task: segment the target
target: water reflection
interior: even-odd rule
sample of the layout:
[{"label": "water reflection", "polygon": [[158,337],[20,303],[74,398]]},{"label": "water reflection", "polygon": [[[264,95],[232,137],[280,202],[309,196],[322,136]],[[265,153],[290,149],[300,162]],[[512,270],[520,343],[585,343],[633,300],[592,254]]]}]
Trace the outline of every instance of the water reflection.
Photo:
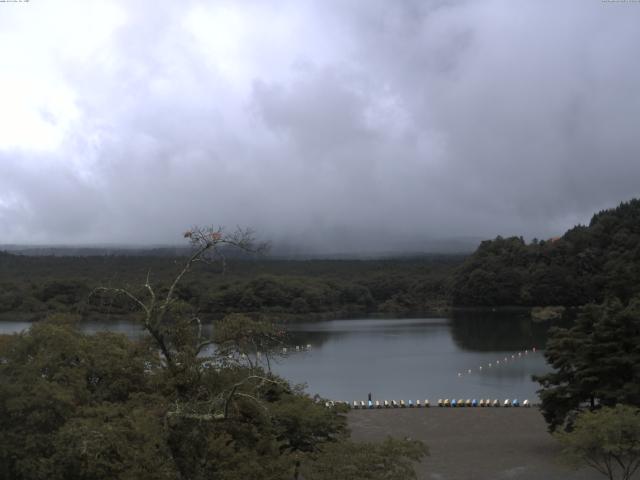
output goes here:
[{"label": "water reflection", "polygon": [[31,326],[31,322],[21,321],[0,321],[0,334],[8,334],[21,332],[27,330]]},{"label": "water reflection", "polygon": [[138,339],[147,334],[141,323],[133,322],[129,320],[105,320],[103,321],[98,321],[84,322],[79,326],[83,332],[91,334],[102,331],[110,331],[116,333],[121,333],[127,335],[129,338]]},{"label": "water reflection", "polygon": [[544,345],[549,325],[532,323],[526,316],[486,312],[476,319],[470,311],[452,318],[336,320],[331,322],[297,324],[292,327],[292,338],[313,345],[313,351],[293,355],[277,365],[275,369],[284,376],[294,381],[308,382],[309,390],[331,398],[348,400],[365,398],[369,391],[377,398],[493,397],[535,398],[538,386],[531,381],[531,375],[545,372],[548,368],[540,352],[532,353],[531,347]]},{"label": "water reflection", "polygon": [[520,350],[534,346],[543,347],[546,342],[548,328],[552,325],[547,322],[536,323],[531,321],[529,313],[525,311],[454,311],[451,316],[452,335],[455,342],[461,349],[478,351],[513,350]]},{"label": "water reflection", "polygon": [[[288,325],[292,345],[311,346],[311,350],[297,352],[292,348],[289,355],[272,363],[273,370],[295,383],[307,383],[309,392],[338,400],[365,399],[370,391],[376,399],[461,398],[535,398],[538,385],[531,381],[531,375],[544,373],[548,368],[540,351],[532,354],[531,347],[544,345],[549,324],[534,324],[522,314],[457,312],[450,318],[341,320],[301,323]],[[133,338],[145,334],[136,322],[113,321],[89,322],[82,325],[83,330],[90,333],[105,329],[126,334]],[[29,322],[0,322],[0,332],[15,332],[29,327]]]},{"label": "water reflection", "polygon": [[448,327],[449,320],[442,318],[419,319],[415,318],[407,319],[391,318],[389,319],[355,319],[311,322],[307,323],[290,324],[286,325],[290,342],[294,345],[303,345],[312,344],[319,348],[326,342],[345,341],[345,337],[362,335],[391,338],[405,336],[409,334],[416,335],[431,335],[436,330],[423,328],[427,325]]}]

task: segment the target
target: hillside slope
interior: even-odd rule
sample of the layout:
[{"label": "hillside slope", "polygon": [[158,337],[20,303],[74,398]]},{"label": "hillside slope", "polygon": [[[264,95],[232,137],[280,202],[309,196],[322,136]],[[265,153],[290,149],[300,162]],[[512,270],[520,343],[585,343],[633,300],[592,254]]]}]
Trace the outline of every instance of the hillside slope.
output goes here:
[{"label": "hillside slope", "polygon": [[588,226],[577,226],[566,232],[561,238],[544,241],[535,240],[528,244],[520,237],[502,238],[482,242],[476,251],[455,272],[452,280],[451,297],[454,306],[484,306],[515,305],[520,306],[553,305],[575,306],[593,302],[600,302],[607,296],[616,296],[625,301],[640,292],[640,199],[634,199],[613,209],[601,211],[593,216]]}]

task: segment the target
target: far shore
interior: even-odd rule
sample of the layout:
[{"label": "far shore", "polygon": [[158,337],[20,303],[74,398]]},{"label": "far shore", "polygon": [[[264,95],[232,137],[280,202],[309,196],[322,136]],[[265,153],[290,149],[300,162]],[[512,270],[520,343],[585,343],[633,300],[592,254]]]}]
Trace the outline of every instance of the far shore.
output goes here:
[{"label": "far shore", "polygon": [[[387,311],[343,310],[323,312],[310,312],[298,314],[289,312],[243,312],[243,314],[254,317],[266,316],[277,323],[288,324],[293,324],[301,322],[317,322],[339,320],[377,319],[392,319],[449,318],[456,313],[507,314],[529,315],[533,307],[510,306],[490,307],[455,307],[447,305],[441,307],[424,310]],[[56,313],[69,313],[50,311],[31,312],[15,311],[0,313],[0,322],[18,321],[27,322],[36,322]],[[88,314],[80,314],[83,322],[90,322],[94,321],[103,322],[115,322],[133,319],[134,313],[100,313],[92,312]],[[224,318],[227,313],[203,313],[202,316],[206,324]]]}]

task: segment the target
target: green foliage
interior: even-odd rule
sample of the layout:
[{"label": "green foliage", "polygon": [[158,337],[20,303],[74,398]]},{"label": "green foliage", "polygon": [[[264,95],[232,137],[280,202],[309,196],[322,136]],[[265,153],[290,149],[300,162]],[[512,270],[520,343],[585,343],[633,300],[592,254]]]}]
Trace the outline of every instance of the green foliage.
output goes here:
[{"label": "green foliage", "polygon": [[540,393],[543,414],[552,430],[563,425],[571,426],[572,415],[587,407],[592,409],[598,406],[613,406],[619,403],[640,406],[640,349],[640,297],[636,297],[626,307],[617,299],[607,301],[601,305],[590,305],[584,308],[570,329],[551,329],[544,356],[555,371],[536,378],[543,387]]},{"label": "green foliage", "polygon": [[[155,359],[147,345],[132,343],[123,336],[109,333],[86,337],[73,327],[73,318],[59,317],[33,325],[28,332],[4,337],[0,343],[0,429],[3,433],[0,440],[0,462],[3,478],[22,479],[51,478],[108,478],[96,471],[86,476],[70,476],[61,472],[62,464],[60,445],[66,445],[70,450],[69,436],[85,422],[87,414],[93,418],[95,409],[111,405],[123,405],[121,412],[132,412],[130,402],[135,402],[143,407],[154,397],[153,377],[144,372]],[[68,450],[75,455],[78,451]]]},{"label": "green foliage", "polygon": [[499,306],[503,305],[528,306],[560,305],[573,306],[602,302],[606,296],[616,296],[625,302],[640,292],[640,199],[635,199],[608,210],[595,214],[588,227],[578,226],[568,231],[560,238],[544,241],[534,241],[527,245],[522,238],[515,237],[507,238],[498,237],[494,240],[482,242],[474,254],[467,259],[456,271],[452,279],[451,297],[453,305],[468,306]]},{"label": "green foliage", "polygon": [[279,395],[279,400],[270,411],[281,444],[280,448],[289,452],[314,452],[320,444],[335,443],[347,437],[346,421],[344,416],[315,402],[310,404],[310,399],[299,391],[285,391]]},{"label": "green foliage", "polygon": [[[360,261],[354,260],[318,260],[300,261],[257,259],[236,260],[221,276],[219,265],[197,265],[175,290],[175,297],[204,315],[220,318],[229,313],[263,314],[279,319],[315,315],[331,316],[364,314],[371,312],[407,313],[439,309],[448,304],[447,280],[453,268],[461,262],[462,256],[432,256],[414,258]],[[129,315],[137,311],[138,306],[126,297],[107,297],[89,294],[95,287],[112,285],[126,286],[137,295],[144,294],[144,289],[135,285],[151,271],[151,280],[164,294],[185,258],[118,256],[70,257],[27,257],[0,252],[0,313],[18,313],[37,318],[44,312],[75,312],[84,316]]]},{"label": "green foliage", "polygon": [[255,320],[242,314],[230,314],[214,324],[213,340],[216,344],[217,354],[225,358],[231,358],[238,362],[247,364],[251,369],[265,365],[270,371],[270,358],[277,355],[286,342],[285,331],[266,321]]},{"label": "green foliage", "polygon": [[19,288],[15,285],[11,283],[5,282],[4,284],[0,284],[0,312],[7,312],[12,311],[18,309],[21,305],[23,301]]},{"label": "green foliage", "polygon": [[640,409],[617,404],[614,408],[606,407],[593,412],[585,412],[578,415],[573,430],[569,432],[560,432],[555,435],[562,445],[562,454],[568,462],[575,466],[586,464],[595,469],[612,480],[619,478],[623,480],[629,480],[640,466]]},{"label": "green foliage", "polygon": [[[15,479],[103,479],[222,478],[291,478],[296,461],[316,451],[320,444],[344,441],[347,434],[344,416],[288,386],[286,382],[261,371],[240,366],[214,367],[201,362],[183,366],[184,370],[171,372],[159,362],[157,354],[148,342],[132,342],[122,335],[105,333],[86,335],[77,330],[70,318],[55,318],[35,324],[28,332],[0,338],[0,424],[3,434],[0,438],[0,477]],[[175,375],[193,375],[197,384],[186,396],[175,388]]]},{"label": "green foliage", "polygon": [[83,300],[88,296],[89,290],[87,286],[81,281],[77,280],[52,280],[45,283],[36,294],[36,298],[43,302],[48,302],[55,301],[67,306],[76,304]]},{"label": "green foliage", "polygon": [[161,399],[145,396],[133,398],[125,403],[104,403],[84,408],[67,421],[57,432],[53,441],[53,453],[50,460],[52,474],[47,478],[99,480],[123,479],[134,480],[142,478],[153,480],[176,478],[167,446],[166,435],[162,420],[163,409],[149,409],[150,405],[161,404]]},{"label": "green foliage", "polygon": [[[116,333],[82,334],[76,327],[81,315],[54,315],[19,334],[0,338],[0,476],[14,480],[111,479],[274,479],[299,478],[301,465],[319,473],[328,456],[340,455],[342,444],[363,467],[349,478],[411,478],[411,462],[421,459],[422,444],[388,441],[381,447],[348,443],[345,417],[340,410],[326,408],[322,399],[314,399],[263,369],[258,360],[258,351],[266,356],[285,340],[272,324],[236,314],[228,316],[216,325],[215,339],[204,337],[200,320],[194,313],[195,289],[183,287],[182,279],[196,262],[221,242],[245,247],[246,236],[224,237],[220,230],[194,229],[186,234],[197,249],[166,287],[154,288],[148,279],[141,289],[99,288],[99,292],[110,294],[122,310],[132,309],[150,336],[136,343]],[[82,283],[51,282],[41,289],[34,289],[41,302],[55,301],[63,305]],[[271,279],[258,279],[254,296],[288,301],[288,291]],[[328,282],[324,287],[309,289],[306,298],[334,295]],[[362,287],[348,290],[349,299],[367,297]],[[98,305],[110,295],[91,297]],[[219,349],[207,348],[217,340]],[[1,255],[0,261],[13,261]]]}]

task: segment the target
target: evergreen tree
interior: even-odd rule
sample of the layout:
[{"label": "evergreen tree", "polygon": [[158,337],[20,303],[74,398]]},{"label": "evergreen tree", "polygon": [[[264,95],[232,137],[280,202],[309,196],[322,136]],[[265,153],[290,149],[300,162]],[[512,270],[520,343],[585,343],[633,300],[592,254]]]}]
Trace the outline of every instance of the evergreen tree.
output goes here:
[{"label": "evergreen tree", "polygon": [[573,415],[586,408],[594,409],[600,406],[612,406],[621,403],[640,406],[640,297],[636,297],[626,307],[617,299],[611,299],[600,305],[590,305],[584,308],[571,328],[557,328],[551,330],[545,353],[545,357],[553,368],[554,372],[534,378],[542,385],[540,392],[543,413],[552,431],[561,426],[571,427]]},{"label": "evergreen tree", "polygon": [[476,251],[455,272],[452,279],[451,298],[453,305],[466,306],[499,306],[503,305],[540,306],[554,305],[577,306],[601,302],[608,296],[615,296],[626,302],[635,295],[640,294],[640,198],[620,204],[617,208],[603,211],[595,215],[588,226],[578,226],[569,230],[561,237],[543,241],[534,241],[527,245],[520,237],[502,238],[482,242]]}]

